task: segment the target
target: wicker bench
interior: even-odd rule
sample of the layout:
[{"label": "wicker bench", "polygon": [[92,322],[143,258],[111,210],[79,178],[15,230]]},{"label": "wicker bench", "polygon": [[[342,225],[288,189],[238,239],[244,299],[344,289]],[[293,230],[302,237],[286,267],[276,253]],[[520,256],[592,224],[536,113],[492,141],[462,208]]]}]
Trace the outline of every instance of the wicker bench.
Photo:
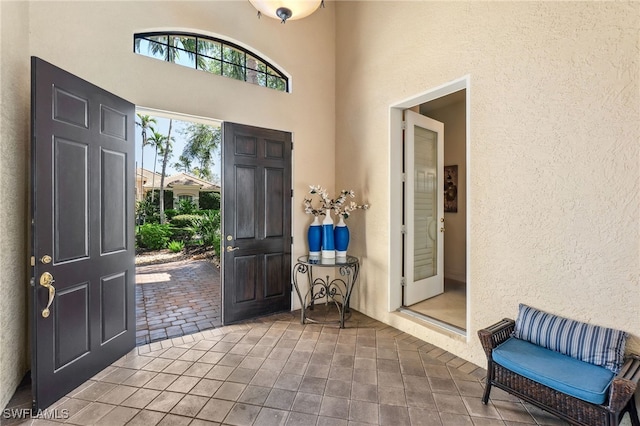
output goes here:
[{"label": "wicker bench", "polygon": [[[493,325],[477,332],[488,360],[486,385],[482,401],[486,405],[493,385],[515,396],[563,419],[574,425],[591,426],[617,426],[627,411],[634,426],[640,426],[634,396],[640,377],[640,356],[632,354],[626,356],[621,367],[606,375],[606,369],[550,350],[519,339],[515,337],[516,320],[505,319]],[[592,387],[586,386],[582,390],[576,383],[591,385],[590,380],[599,375],[604,375],[604,382],[600,382],[601,395]],[[568,379],[569,384],[558,386],[553,377],[554,373],[560,377],[559,382]],[[563,366],[565,362],[569,362],[571,368],[577,368],[574,374]],[[513,367],[524,359],[524,369]],[[533,357],[531,363],[524,358]],[[538,365],[543,372],[535,371]],[[624,353],[624,341],[621,352]],[[592,372],[589,368],[597,370]],[[581,371],[583,367],[588,369]]]}]

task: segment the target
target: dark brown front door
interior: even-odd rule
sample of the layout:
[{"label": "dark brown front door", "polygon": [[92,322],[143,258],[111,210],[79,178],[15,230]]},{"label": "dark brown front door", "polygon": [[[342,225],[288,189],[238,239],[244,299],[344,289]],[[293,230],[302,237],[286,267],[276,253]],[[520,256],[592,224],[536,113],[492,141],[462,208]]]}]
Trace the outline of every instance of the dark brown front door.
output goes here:
[{"label": "dark brown front door", "polygon": [[228,324],[261,315],[290,310],[291,296],[291,133],[224,122],[223,127],[223,242],[223,323]]},{"label": "dark brown front door", "polygon": [[32,167],[33,269],[31,306],[32,340],[32,381],[33,403],[35,409],[45,408],[135,347],[134,186],[134,105],[38,58],[32,58]]}]

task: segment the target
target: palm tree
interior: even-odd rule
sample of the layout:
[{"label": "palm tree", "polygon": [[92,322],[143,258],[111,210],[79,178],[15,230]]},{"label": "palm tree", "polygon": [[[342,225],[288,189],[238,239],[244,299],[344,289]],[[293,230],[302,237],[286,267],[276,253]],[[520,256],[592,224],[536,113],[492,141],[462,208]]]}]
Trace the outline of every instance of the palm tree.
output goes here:
[{"label": "palm tree", "polygon": [[[159,36],[148,36],[144,38],[147,43],[147,50],[153,57],[162,57],[165,61],[176,63],[180,58],[180,53],[183,52],[195,63],[197,69],[207,69],[207,63],[206,58],[196,53],[204,53],[212,49],[208,47],[208,40],[200,40],[192,36],[157,35]],[[135,38],[135,52],[141,52],[141,38]]]},{"label": "palm tree", "polygon": [[157,124],[156,119],[147,115],[143,115],[138,112],[137,116],[140,121],[135,123],[141,128],[142,143],[141,146],[141,165],[140,170],[141,186],[140,190],[142,195],[144,195],[143,192],[144,154],[144,147],[149,144],[149,140],[147,134],[147,129],[154,133],[155,131],[151,123]]},{"label": "palm tree", "polygon": [[207,61],[205,57],[200,54],[206,54],[206,52],[211,49],[208,49],[208,41],[204,40],[197,39],[194,37],[180,37],[179,40],[186,52],[187,56],[195,62],[196,69],[207,70]]},{"label": "palm tree", "polygon": [[155,188],[155,181],[157,162],[158,150],[162,151],[164,144],[166,136],[154,130],[152,134],[148,139],[149,143],[153,143],[155,150],[154,163],[152,179],[152,192],[151,201],[154,202]]},{"label": "palm tree", "polygon": [[186,172],[184,173],[189,173],[191,169],[191,159],[186,157],[183,155],[181,155],[178,162],[174,163],[174,167],[179,171]]},{"label": "palm tree", "polygon": [[[210,181],[212,175],[211,168],[213,166],[214,152],[220,146],[221,138],[221,128],[197,123],[191,123],[182,132],[186,139],[186,144],[180,159],[184,165],[188,165],[189,169],[188,171],[196,176]],[[200,164],[191,168],[191,162],[194,160]]]},{"label": "palm tree", "polygon": [[[169,43],[166,35],[159,35],[157,36],[148,36],[143,39],[147,42],[147,49],[151,56],[156,57],[160,57],[171,62],[175,62],[176,54],[175,49],[169,49]],[[143,38],[136,38],[134,44],[134,48],[136,52],[140,52]]]},{"label": "palm tree", "polygon": [[245,61],[246,57],[245,53],[230,47],[224,47],[222,56],[224,63],[221,75],[239,80],[246,81],[245,69],[246,63]]},{"label": "palm tree", "polygon": [[165,144],[162,151],[163,151],[162,170],[161,177],[159,198],[160,208],[160,223],[163,224],[166,222],[164,211],[164,183],[167,164],[170,157],[172,146],[172,140],[171,136],[173,119],[170,119],[168,133],[166,137]]}]

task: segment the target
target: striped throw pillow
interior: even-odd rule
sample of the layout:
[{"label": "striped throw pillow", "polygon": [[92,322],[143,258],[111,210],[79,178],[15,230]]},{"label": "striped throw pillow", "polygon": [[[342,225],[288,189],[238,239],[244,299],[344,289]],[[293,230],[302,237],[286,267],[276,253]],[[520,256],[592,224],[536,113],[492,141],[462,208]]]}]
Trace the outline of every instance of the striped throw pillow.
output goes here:
[{"label": "striped throw pillow", "polygon": [[520,303],[513,336],[592,364],[604,367],[617,374],[621,368],[624,361],[625,344],[628,334],[623,331],[588,324],[561,317],[541,311]]}]

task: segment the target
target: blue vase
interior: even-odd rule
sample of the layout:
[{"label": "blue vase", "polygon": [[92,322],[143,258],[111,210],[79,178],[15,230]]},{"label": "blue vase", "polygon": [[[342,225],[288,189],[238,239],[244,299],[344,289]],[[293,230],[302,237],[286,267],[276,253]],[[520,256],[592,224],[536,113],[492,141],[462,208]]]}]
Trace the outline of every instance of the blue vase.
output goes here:
[{"label": "blue vase", "polygon": [[322,225],[322,247],[321,256],[324,258],[335,258],[334,232],[333,229],[333,221],[330,214],[331,210],[326,208],[326,214],[323,220]]},{"label": "blue vase", "polygon": [[334,239],[336,254],[336,258],[346,258],[348,245],[349,245],[350,235],[349,230],[341,215],[339,221],[336,225],[334,229]]},{"label": "blue vase", "polygon": [[310,258],[312,257],[316,258],[320,257],[321,252],[322,238],[322,225],[319,220],[317,215],[309,227],[307,236],[308,238],[309,254]]}]

